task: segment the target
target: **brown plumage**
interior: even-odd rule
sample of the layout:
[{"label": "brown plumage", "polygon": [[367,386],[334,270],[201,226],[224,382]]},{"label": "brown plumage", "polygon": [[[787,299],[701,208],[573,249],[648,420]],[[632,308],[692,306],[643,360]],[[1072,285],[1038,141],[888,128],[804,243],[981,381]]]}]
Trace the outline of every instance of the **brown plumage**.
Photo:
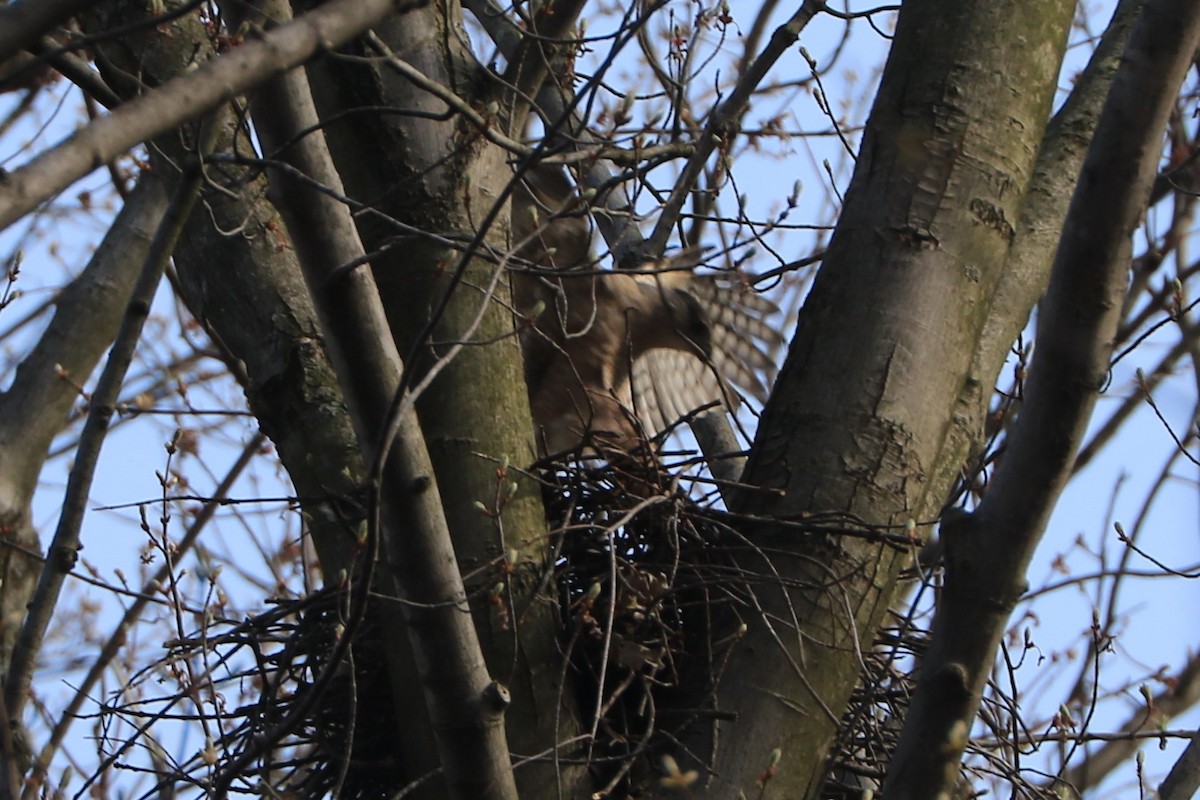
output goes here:
[{"label": "brown plumage", "polygon": [[591,229],[586,210],[562,169],[540,166],[526,174],[513,199],[513,227],[519,260],[535,269],[516,269],[513,280],[515,306],[526,322],[522,334],[526,378],[541,451],[549,456],[583,447],[591,451],[633,451],[695,409],[716,401],[735,409],[738,387],[764,402],[775,371],[772,351],[783,343],[781,335],[763,322],[762,317],[776,310],[770,302],[726,276],[695,276],[681,257],[652,274],[597,270],[589,258]]}]

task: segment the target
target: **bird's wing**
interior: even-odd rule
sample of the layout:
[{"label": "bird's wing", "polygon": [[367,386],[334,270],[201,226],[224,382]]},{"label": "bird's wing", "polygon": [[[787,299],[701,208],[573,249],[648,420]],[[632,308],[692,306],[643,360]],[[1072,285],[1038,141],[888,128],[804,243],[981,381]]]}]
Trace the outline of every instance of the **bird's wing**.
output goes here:
[{"label": "bird's wing", "polygon": [[768,318],[779,311],[774,304],[734,277],[722,275],[689,276],[685,274],[671,281],[674,286],[689,292],[704,310],[711,333],[710,355],[706,360],[693,353],[678,349],[655,349],[647,351],[634,361],[630,375],[632,404],[647,435],[652,437],[666,430],[697,409],[716,402],[736,411],[741,392],[764,404],[777,371],[776,358],[785,341],[783,335],[769,324]]},{"label": "bird's wing", "polygon": [[635,360],[631,372],[631,404],[647,437],[652,438],[670,428],[692,411],[718,400],[723,400],[726,389],[708,364],[695,355],[680,350],[659,348],[648,351]]},{"label": "bird's wing", "polygon": [[765,403],[777,372],[777,358],[787,340],[770,319],[780,312],[777,306],[735,275],[715,274],[694,277],[688,289],[697,299],[707,315],[711,328],[713,366],[722,377],[761,403]]},{"label": "bird's wing", "polygon": [[542,431],[564,433],[554,441],[568,448],[585,430],[614,430],[630,441],[638,439],[626,409],[634,411],[646,437],[653,438],[698,408],[717,402],[732,410],[739,404],[739,391],[764,403],[775,375],[775,360],[784,338],[766,319],[779,310],[734,273],[695,276],[690,269],[698,264],[701,250],[690,247],[659,263],[663,269],[652,274],[617,271],[580,274],[595,267],[589,256],[592,230],[587,208],[561,167],[536,166],[523,174],[514,194],[512,224],[519,263],[512,280],[517,313],[529,316],[522,338],[534,417]]}]

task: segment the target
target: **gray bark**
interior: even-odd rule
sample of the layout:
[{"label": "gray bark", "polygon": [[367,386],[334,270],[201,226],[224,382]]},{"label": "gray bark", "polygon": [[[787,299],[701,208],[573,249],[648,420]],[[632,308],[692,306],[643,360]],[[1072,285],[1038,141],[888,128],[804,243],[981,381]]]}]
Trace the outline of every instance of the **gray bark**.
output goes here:
[{"label": "gray bark", "polygon": [[721,725],[711,796],[753,791],[776,748],[783,753],[769,790],[790,797],[814,797],[821,788],[826,754],[860,667],[860,657],[897,594],[897,574],[909,553],[872,535],[903,530],[910,520],[926,533],[960,467],[980,441],[984,406],[1002,361],[974,365],[974,347],[992,313],[1022,319],[1028,310],[992,306],[1049,110],[1073,3],[973,4],[916,1],[902,6],[891,55],[873,108],[839,225],[803,312],[785,366],[754,443],[744,482],[784,492],[746,494],[738,509],[765,516],[795,519],[830,516],[863,536],[773,532],[768,522],[751,537],[759,552],[737,553],[742,568],[766,576],[752,587],[759,613],[730,657],[718,703],[748,721]]},{"label": "gray bark", "polygon": [[[403,109],[413,115],[349,117],[351,124],[330,124],[325,131],[348,194],[364,205],[357,219],[398,346],[418,390],[417,409],[433,463],[460,566],[475,601],[473,615],[491,674],[510,688],[512,703],[507,712],[509,743],[516,757],[541,755],[516,771],[522,798],[557,797],[560,781],[567,791],[586,776],[579,767],[558,763],[555,742],[579,734],[573,695],[562,683],[561,655],[555,638],[560,628],[552,583],[544,580],[552,566],[539,487],[523,471],[535,458],[530,414],[506,276],[497,274],[510,252],[507,194],[513,173],[504,151],[483,141],[477,126],[461,114],[442,118],[448,103],[426,88],[432,83],[451,91],[469,107],[480,108],[503,89],[485,77],[459,37],[457,9],[433,5],[376,27],[367,58],[357,63],[346,55],[310,66],[309,73],[323,118],[361,106]],[[483,600],[499,583],[505,616]],[[402,676],[392,686],[400,699],[413,694],[412,681]],[[422,728],[406,724],[402,733],[418,748]],[[507,550],[516,551],[515,569],[505,575]]]},{"label": "gray bark", "polygon": [[[136,279],[167,202],[158,179],[145,176],[138,185],[84,271],[58,296],[53,319],[33,350],[21,361],[10,388],[0,395],[0,543],[0,673],[12,690],[12,699],[4,702],[9,727],[0,741],[6,742],[0,786],[9,786],[21,773],[20,764],[28,755],[19,712],[24,703],[31,662],[21,668],[22,676],[9,673],[14,647],[25,622],[29,602],[43,567],[39,538],[30,518],[30,503],[53,438],[66,426],[70,407],[79,400],[75,382],[83,382],[116,335]],[[51,598],[42,611],[48,614],[54,609]]]},{"label": "gray bark", "polygon": [[333,47],[353,37],[396,9],[393,0],[333,0],[260,41],[244,45],[187,74],[173,78],[170,87],[124,104],[111,115],[96,120],[57,146],[47,150],[26,165],[10,173],[0,187],[0,229],[4,228],[102,163],[107,163],[138,143],[168,133],[185,122],[214,109],[271,76],[278,75],[305,61],[323,48]]},{"label": "gray bark", "polygon": [[[355,409],[359,436],[373,462],[388,464],[377,485],[385,528],[380,533],[431,719],[443,775],[452,798],[516,798],[516,792],[503,725],[504,705],[493,701],[497,691],[487,672],[454,553],[442,501],[410,395],[401,386],[402,364],[390,336],[374,281],[365,265],[343,274],[341,265],[364,262],[364,250],[347,206],[288,173],[280,174],[276,196],[334,347],[343,388]],[[319,131],[319,122],[303,69],[266,82],[255,95],[255,118],[262,143],[311,181],[340,195],[345,193]],[[278,20],[288,9],[268,6],[267,13]]]},{"label": "gray bark", "polygon": [[943,525],[947,557],[946,580],[915,695],[883,791],[894,798],[926,798],[948,789],[1011,611],[1025,588],[1025,570],[1070,472],[1094,404],[1107,373],[1127,283],[1133,232],[1143,214],[1157,168],[1162,136],[1178,87],[1200,41],[1200,7],[1185,0],[1148,0],[1135,25],[1122,66],[1116,73],[1069,209],[1047,293],[1040,307],[1036,348],[1021,413],[1009,437],[1005,457],[992,478],[987,494],[973,513],[954,516]]}]

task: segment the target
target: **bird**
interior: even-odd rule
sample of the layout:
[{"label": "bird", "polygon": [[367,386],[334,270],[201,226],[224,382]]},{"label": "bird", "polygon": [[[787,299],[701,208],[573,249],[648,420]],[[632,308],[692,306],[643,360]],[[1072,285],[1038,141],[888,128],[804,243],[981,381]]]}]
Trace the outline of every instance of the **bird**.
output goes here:
[{"label": "bird", "polygon": [[587,206],[561,167],[539,164],[523,172],[514,190],[512,212],[515,264],[512,280],[514,306],[519,319],[526,380],[540,455],[632,453],[652,449],[664,433],[698,409],[718,403],[734,411],[740,401],[739,390],[764,403],[776,371],[775,354],[783,344],[783,336],[765,320],[779,309],[736,273],[696,274],[700,253],[690,248],[632,271],[597,269],[591,254],[592,229]]}]

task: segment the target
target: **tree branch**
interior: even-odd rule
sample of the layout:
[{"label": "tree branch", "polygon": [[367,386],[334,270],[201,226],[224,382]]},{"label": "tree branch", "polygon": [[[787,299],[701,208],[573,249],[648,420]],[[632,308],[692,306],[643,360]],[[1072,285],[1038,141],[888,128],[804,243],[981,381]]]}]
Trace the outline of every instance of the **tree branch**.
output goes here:
[{"label": "tree branch", "polygon": [[1200,731],[1196,737],[1189,743],[1184,752],[1171,769],[1167,777],[1159,786],[1157,800],[1190,800],[1200,788]]},{"label": "tree branch", "polygon": [[120,104],[120,98],[103,80],[97,72],[84,60],[69,52],[62,52],[51,39],[44,39],[30,47],[30,52],[46,59],[47,63],[94,100],[110,110]]},{"label": "tree branch", "polygon": [[[1117,730],[1128,734],[1162,729],[1168,720],[1183,713],[1200,702],[1200,657],[1192,656],[1186,664],[1173,676],[1167,688],[1153,696],[1145,707],[1137,709]],[[1061,778],[1045,789],[1054,794],[1060,781],[1079,795],[1097,786],[1116,768],[1127,761],[1141,746],[1142,742],[1132,737],[1122,738],[1117,733],[1117,738],[1107,742],[1095,752],[1087,754],[1081,763],[1073,767]]]},{"label": "tree branch", "polygon": [[554,0],[537,8],[532,19],[533,29],[525,32],[506,56],[509,62],[503,78],[509,134],[519,136],[526,127],[531,98],[543,94],[561,94],[557,79],[551,80],[554,66],[562,66],[566,60],[563,48],[574,48],[574,42],[563,40],[573,29],[586,0]]},{"label": "tree branch", "polygon": [[0,64],[15,56],[22,50],[33,45],[55,26],[93,5],[94,0],[19,0],[0,7]]},{"label": "tree branch", "polygon": [[688,160],[670,195],[662,208],[656,225],[645,245],[646,251],[651,254],[661,254],[664,250],[686,199],[696,185],[711,154],[718,148],[727,153],[732,146],[732,139],[738,134],[743,116],[755,91],[779,58],[795,43],[806,26],[825,5],[819,0],[805,0],[801,7],[783,24],[776,29],[766,47],[739,78],[730,96],[714,108],[704,129],[697,138],[696,150]]},{"label": "tree branch", "polygon": [[215,119],[206,126],[203,142],[183,181],[176,186],[133,288],[114,344],[93,394],[73,466],[70,472],[61,516],[48,552],[28,614],[17,641],[4,687],[5,705],[11,717],[18,718],[29,696],[34,666],[66,577],[76,562],[85,508],[100,451],[123,382],[164,269],[196,201],[203,181],[202,154],[209,149],[218,125]]},{"label": "tree branch", "polygon": [[[1012,248],[1006,260],[1006,269],[992,299],[991,308],[1017,308],[1022,312],[1014,315],[990,315],[979,348],[978,363],[985,364],[1003,357],[1027,322],[1029,312],[1041,296],[1048,281],[1071,198],[1100,114],[1125,48],[1136,16],[1145,0],[1120,0],[1102,38],[1064,103],[1048,123],[1039,151],[1027,197],[1016,225]],[[977,402],[982,415],[988,396],[982,392]]]},{"label": "tree branch", "polygon": [[[335,48],[398,9],[395,0],[331,0],[289,24],[267,34],[259,41],[247,43],[121,106],[110,115],[96,120],[63,142],[45,152],[26,165],[6,175],[0,185],[0,229],[5,228],[74,181],[142,141],[164,134],[187,120],[198,117],[270,77],[285,72],[323,50]],[[419,0],[406,6],[415,8]]]},{"label": "tree branch", "polygon": [[[140,266],[146,258],[152,234],[166,208],[166,198],[158,179],[144,176],[115,219],[112,227],[85,269],[57,296],[55,315],[33,349],[17,367],[11,387],[0,396],[0,517],[6,529],[0,554],[0,672],[6,672],[44,562],[32,555],[41,551],[37,535],[29,521],[29,507],[52,440],[67,425],[69,409],[78,397],[77,383],[85,380],[116,333]],[[5,707],[12,728],[0,731],[0,737],[24,742],[19,711]],[[0,772],[16,772],[13,760],[0,764]]]},{"label": "tree branch", "polygon": [[[438,744],[442,767],[453,798],[516,798],[516,791],[503,728],[503,707],[494,703],[495,684],[489,676],[469,610],[433,470],[413,405],[407,400],[379,491],[387,524],[383,542],[396,583]],[[279,203],[324,322],[333,337],[343,387],[357,413],[360,441],[375,453],[394,396],[401,390],[401,366],[370,271],[360,267],[343,273],[339,265],[362,262],[366,254],[347,206],[286,173],[278,174],[287,200]],[[254,96],[254,116],[259,134],[268,150],[285,145],[280,157],[303,174],[343,195],[341,180],[330,158],[303,70],[296,70],[266,83]]]},{"label": "tree branch", "polygon": [[[582,188],[596,191],[596,204],[593,210],[598,227],[610,249],[616,262],[620,263],[632,248],[640,248],[645,240],[636,224],[634,211],[623,183],[615,180],[616,174],[605,160],[617,155],[591,132],[571,101],[573,96],[568,85],[544,80],[537,90],[535,107],[551,132],[544,149],[555,152],[562,148],[584,154],[587,169],[582,171]],[[510,61],[517,57],[521,40],[521,32],[508,18],[506,12],[491,0],[464,0],[464,4],[481,22],[504,57]],[[636,166],[644,159],[656,155],[642,149],[633,152],[629,165]]]},{"label": "tree branch", "polygon": [[1150,0],[1142,12],[1100,118],[1071,206],[1039,320],[1037,345],[1021,415],[1009,439],[1007,452],[976,512],[945,520],[942,530],[947,549],[946,581],[915,695],[882,792],[894,799],[931,797],[950,788],[1009,614],[1023,591],[1024,572],[1070,470],[1092,408],[1106,373],[1127,279],[1132,233],[1144,208],[1156,170],[1162,134],[1178,88],[1200,38],[1200,7],[1189,0]]},{"label": "tree branch", "polygon": [[167,203],[161,182],[153,176],[144,176],[122,208],[85,270],[55,299],[56,312],[38,343],[18,367],[11,387],[0,396],[0,440],[4,445],[0,460],[4,464],[0,503],[17,506],[31,497],[50,444],[63,427],[71,406],[78,398],[77,384],[85,381],[116,332],[139,269],[144,262],[153,236]]},{"label": "tree branch", "polygon": [[116,657],[128,643],[128,633],[142,620],[142,615],[153,600],[162,601],[158,589],[168,584],[171,569],[194,545],[202,531],[218,510],[235,482],[254,457],[261,454],[266,437],[259,432],[244,446],[242,452],[192,520],[185,533],[175,545],[174,559],[163,563],[125,610],[120,623],[115,626],[81,681],[73,683],[71,700],[59,715],[51,733],[33,763],[22,800],[34,800],[55,755],[72,724],[83,717],[82,708],[95,699],[92,690]]}]

